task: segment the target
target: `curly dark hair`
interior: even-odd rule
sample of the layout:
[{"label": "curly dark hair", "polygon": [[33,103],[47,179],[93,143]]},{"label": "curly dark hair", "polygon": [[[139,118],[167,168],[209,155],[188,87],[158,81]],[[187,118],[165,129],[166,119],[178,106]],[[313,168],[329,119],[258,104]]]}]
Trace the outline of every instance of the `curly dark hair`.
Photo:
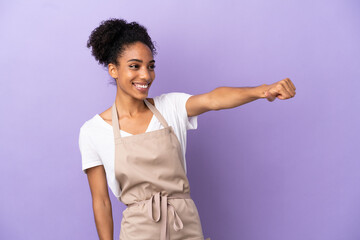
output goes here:
[{"label": "curly dark hair", "polygon": [[123,52],[126,46],[139,41],[143,43],[149,47],[153,55],[157,54],[156,53],[156,49],[150,37],[147,32],[146,28],[136,22],[127,23],[127,21],[122,19],[111,18],[101,22],[99,26],[92,31],[87,42],[87,47],[92,49],[92,54],[99,63],[105,67],[110,63],[118,65],[117,59]]}]

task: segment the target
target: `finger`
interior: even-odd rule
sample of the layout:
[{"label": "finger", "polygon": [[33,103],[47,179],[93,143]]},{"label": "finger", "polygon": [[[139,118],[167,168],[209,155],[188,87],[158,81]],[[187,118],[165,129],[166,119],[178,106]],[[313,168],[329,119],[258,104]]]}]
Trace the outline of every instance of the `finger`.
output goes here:
[{"label": "finger", "polygon": [[286,87],[287,85],[284,83],[280,83],[278,88],[278,92],[279,92],[281,96],[277,98],[282,99],[287,99],[291,97],[291,96]]},{"label": "finger", "polygon": [[292,91],[292,93],[296,94],[295,93],[295,89],[294,86],[289,78],[288,77],[286,82]]},{"label": "finger", "polygon": [[285,81],[285,83],[287,87],[286,88],[289,93],[291,98],[295,95],[295,90],[294,90],[289,82],[289,80],[287,81]]},{"label": "finger", "polygon": [[288,81],[291,85],[293,88],[295,92],[296,88],[292,81],[289,79],[288,80]]},{"label": "finger", "polygon": [[282,81],[281,84],[284,90],[286,97],[286,98],[290,98],[292,97],[292,93],[289,87],[289,85],[288,85],[286,80],[284,81]]}]

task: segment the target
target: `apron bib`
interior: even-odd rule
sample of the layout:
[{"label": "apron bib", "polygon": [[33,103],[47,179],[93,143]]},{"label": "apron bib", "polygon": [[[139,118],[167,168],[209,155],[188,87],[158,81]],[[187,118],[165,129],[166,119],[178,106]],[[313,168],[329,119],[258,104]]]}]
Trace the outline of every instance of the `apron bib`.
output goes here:
[{"label": "apron bib", "polygon": [[164,128],[157,130],[125,137],[121,137],[117,111],[115,101],[112,107],[112,123],[114,135],[115,149],[115,177],[118,182],[121,189],[120,201],[128,206],[123,212],[119,240],[204,240],[200,219],[196,206],[190,196],[190,186],[185,172],[180,142],[174,132],[172,126],[169,126],[165,119],[155,107],[145,99],[144,102],[157,118]]}]

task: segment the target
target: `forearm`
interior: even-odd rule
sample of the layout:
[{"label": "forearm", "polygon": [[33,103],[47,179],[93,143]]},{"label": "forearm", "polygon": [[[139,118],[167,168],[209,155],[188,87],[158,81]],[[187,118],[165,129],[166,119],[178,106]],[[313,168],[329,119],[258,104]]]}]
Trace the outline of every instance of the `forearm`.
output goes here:
[{"label": "forearm", "polygon": [[242,105],[261,98],[265,98],[266,84],[262,84],[262,85],[254,87],[219,87],[215,89],[211,92],[211,100],[214,104],[214,110],[218,110],[232,108]]},{"label": "forearm", "polygon": [[96,201],[97,200],[93,201],[93,207],[96,226],[99,237],[100,240],[113,240],[113,225],[112,210],[111,203],[112,202],[108,201],[105,202],[100,200]]}]

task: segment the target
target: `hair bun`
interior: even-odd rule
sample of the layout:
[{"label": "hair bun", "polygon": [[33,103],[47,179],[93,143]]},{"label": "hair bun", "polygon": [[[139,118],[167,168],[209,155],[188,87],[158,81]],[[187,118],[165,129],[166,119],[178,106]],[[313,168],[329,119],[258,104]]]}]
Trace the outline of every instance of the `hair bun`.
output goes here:
[{"label": "hair bun", "polygon": [[87,42],[87,47],[90,48],[91,46],[92,54],[99,63],[106,66],[110,63],[114,63],[117,64],[117,57],[120,56],[126,45],[139,41],[144,43],[149,47],[153,54],[156,54],[156,50],[152,41],[145,27],[135,22],[127,23],[127,21],[122,19],[111,18],[101,22],[99,26],[92,31]]}]

